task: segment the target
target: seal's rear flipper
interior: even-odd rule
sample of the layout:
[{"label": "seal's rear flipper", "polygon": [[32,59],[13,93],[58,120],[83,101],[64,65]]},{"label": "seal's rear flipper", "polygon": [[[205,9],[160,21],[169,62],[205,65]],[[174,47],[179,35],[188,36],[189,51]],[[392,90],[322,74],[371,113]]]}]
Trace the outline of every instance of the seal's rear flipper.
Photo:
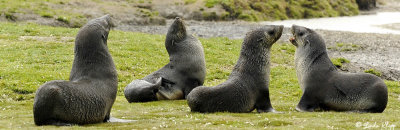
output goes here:
[{"label": "seal's rear flipper", "polygon": [[79,124],[68,123],[60,121],[49,121],[49,125],[62,126],[72,126],[77,125]]}]

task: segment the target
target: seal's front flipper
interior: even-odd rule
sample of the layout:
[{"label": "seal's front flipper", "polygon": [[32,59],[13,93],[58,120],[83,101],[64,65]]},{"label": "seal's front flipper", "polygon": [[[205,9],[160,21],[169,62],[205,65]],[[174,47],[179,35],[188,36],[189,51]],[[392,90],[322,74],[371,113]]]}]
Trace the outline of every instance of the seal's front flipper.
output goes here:
[{"label": "seal's front flipper", "polygon": [[183,99],[183,91],[178,88],[174,87],[175,83],[175,82],[172,81],[164,78],[162,78],[161,85],[158,93],[157,94],[157,99],[160,100],[170,100]]},{"label": "seal's front flipper", "polygon": [[174,88],[164,89],[164,87],[161,87],[160,91],[157,94],[157,95],[158,100],[174,100],[183,99],[184,97],[183,91],[177,88]]},{"label": "seal's front flipper", "polygon": [[[314,112],[315,108],[316,108],[315,105],[309,102],[304,100],[300,100],[299,104],[296,106],[296,111],[301,112]],[[303,96],[304,98],[304,95]]]},{"label": "seal's front flipper", "polygon": [[317,100],[316,97],[312,97],[308,96],[310,95],[307,91],[307,89],[303,94],[299,103],[296,108],[297,111],[302,112],[314,112],[316,108],[318,108],[319,107],[317,102],[314,102]]},{"label": "seal's front flipper", "polygon": [[163,86],[165,88],[172,88],[173,86],[173,85],[177,84],[172,81],[165,78],[160,77],[159,81],[160,79],[161,81],[161,86]]}]

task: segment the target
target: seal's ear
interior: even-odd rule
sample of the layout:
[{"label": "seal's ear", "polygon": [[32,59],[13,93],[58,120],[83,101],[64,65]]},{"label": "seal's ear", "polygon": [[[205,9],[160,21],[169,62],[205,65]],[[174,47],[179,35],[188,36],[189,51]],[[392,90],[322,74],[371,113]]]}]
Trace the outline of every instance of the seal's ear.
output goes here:
[{"label": "seal's ear", "polygon": [[308,33],[313,33],[315,31],[311,30],[313,29],[305,28],[306,29]]},{"label": "seal's ear", "polygon": [[105,34],[102,34],[102,39],[106,40],[106,38]]}]

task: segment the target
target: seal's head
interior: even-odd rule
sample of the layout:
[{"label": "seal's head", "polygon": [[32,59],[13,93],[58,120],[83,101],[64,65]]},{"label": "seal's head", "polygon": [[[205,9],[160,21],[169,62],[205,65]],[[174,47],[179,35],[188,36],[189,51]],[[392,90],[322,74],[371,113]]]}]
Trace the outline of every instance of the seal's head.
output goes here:
[{"label": "seal's head", "polygon": [[[255,47],[261,45],[264,47],[270,47],[280,38],[282,34],[283,26],[281,25],[268,25],[250,32],[246,34],[246,36],[244,40],[244,46],[253,46]],[[251,44],[253,45],[248,45]]]},{"label": "seal's head", "polygon": [[294,25],[293,25],[291,29],[292,35],[294,36],[289,39],[292,44],[298,48],[303,48],[310,47],[320,49],[325,49],[325,45],[324,41],[321,36],[314,31],[308,28],[300,26]]},{"label": "seal's head", "polygon": [[167,34],[166,39],[166,46],[173,46],[175,44],[180,42],[186,38],[187,34],[186,28],[185,24],[181,18],[177,17],[176,17],[174,21],[170,27]]},{"label": "seal's head", "polygon": [[86,48],[87,46],[91,46],[88,48],[97,48],[94,46],[99,46],[94,44],[102,43],[106,45],[107,45],[107,41],[109,32],[111,28],[115,26],[110,15],[104,15],[104,16],[91,20],[85,25],[82,27],[78,34],[76,38],[76,42],[74,42],[78,45],[83,44],[85,44]]},{"label": "seal's head", "polygon": [[[159,90],[161,86],[162,80],[161,76],[160,78],[158,78],[155,84],[150,83],[144,80],[137,80],[131,83],[125,88],[124,93],[125,96],[129,103],[134,102],[141,102],[156,101],[157,99],[157,93]],[[141,87],[136,87],[139,86]]]},{"label": "seal's head", "polygon": [[105,28],[103,29],[109,30],[113,27],[115,27],[115,22],[113,20],[111,15],[107,14],[108,15],[105,15],[101,17],[94,19],[90,20],[86,25],[95,24],[97,24],[103,27]]},{"label": "seal's head", "polygon": [[[99,76],[114,77],[116,74],[115,66],[113,62],[112,58],[109,52],[107,44],[108,35],[110,30],[114,25],[112,19],[110,15],[107,15],[91,20],[80,29],[76,37],[75,42],[75,51],[74,49],[75,56],[72,71],[71,69],[70,81],[81,79],[80,78],[85,75],[89,75],[93,77],[100,78]],[[111,76],[107,74],[112,73]]]}]

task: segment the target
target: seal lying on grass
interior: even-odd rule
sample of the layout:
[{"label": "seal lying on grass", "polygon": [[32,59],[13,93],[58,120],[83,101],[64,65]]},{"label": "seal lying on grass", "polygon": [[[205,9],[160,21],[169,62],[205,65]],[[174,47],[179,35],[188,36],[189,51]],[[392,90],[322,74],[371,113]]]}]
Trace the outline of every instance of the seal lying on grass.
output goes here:
[{"label": "seal lying on grass", "polygon": [[279,39],[282,34],[283,26],[270,25],[247,33],[242,46],[240,56],[232,72],[227,81],[214,87],[209,87],[201,86],[194,89],[189,94],[187,98],[188,104],[192,112],[221,112],[225,111],[238,113],[241,112],[250,112],[257,108],[257,112],[275,112],[270,102],[268,84],[269,86],[270,58],[270,50],[273,44]]},{"label": "seal lying on grass", "polygon": [[378,77],[374,75],[365,73],[342,73],[338,71],[329,58],[327,54],[325,43],[322,37],[314,31],[304,27],[293,25],[292,27],[292,31],[294,38],[290,39],[291,43],[297,48],[295,54],[295,62],[298,80],[303,92],[303,94],[299,103],[295,110],[312,112],[316,109],[340,111],[347,111],[370,112],[378,113],[383,112],[387,105],[388,95],[387,88],[384,82]]},{"label": "seal lying on grass", "polygon": [[48,82],[39,87],[35,95],[33,110],[35,125],[56,125],[87,124],[109,121],[111,108],[116,98],[118,80],[117,79],[117,72],[112,58],[108,51],[107,40],[110,29],[113,26],[110,15],[105,15],[105,16],[91,20],[81,28],[76,37],[75,44],[75,50],[73,66],[70,75],[69,81],[57,80]]},{"label": "seal lying on grass", "polygon": [[194,88],[203,84],[205,79],[206,71],[204,53],[203,48],[199,40],[187,33],[186,28],[182,19],[176,18],[170,27],[166,37],[165,46],[169,55],[170,62],[159,70],[141,79],[135,80],[125,87],[124,93],[128,102],[143,102],[159,100],[169,100],[184,99],[189,92]]}]

